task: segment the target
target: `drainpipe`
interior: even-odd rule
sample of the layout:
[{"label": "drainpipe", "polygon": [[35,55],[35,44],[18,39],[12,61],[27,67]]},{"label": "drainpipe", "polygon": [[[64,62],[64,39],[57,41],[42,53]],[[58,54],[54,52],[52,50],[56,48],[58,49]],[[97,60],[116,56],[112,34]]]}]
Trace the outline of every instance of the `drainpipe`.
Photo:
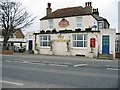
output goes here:
[{"label": "drainpipe", "polygon": [[35,36],[35,51],[36,49],[36,44],[37,46],[36,39],[36,33]]}]

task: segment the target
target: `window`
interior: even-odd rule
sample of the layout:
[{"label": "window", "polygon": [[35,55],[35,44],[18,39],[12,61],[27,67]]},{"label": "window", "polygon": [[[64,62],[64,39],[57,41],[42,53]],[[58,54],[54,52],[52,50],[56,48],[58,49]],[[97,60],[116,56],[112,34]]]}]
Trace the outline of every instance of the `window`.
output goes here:
[{"label": "window", "polygon": [[49,29],[53,29],[53,20],[51,18],[49,21],[48,19],[49,25]]},{"label": "window", "polygon": [[82,28],[82,17],[76,17],[76,20],[77,28]]},{"label": "window", "polygon": [[77,35],[73,35],[73,47],[87,47],[87,34],[75,34]]},{"label": "window", "polygon": [[104,29],[104,22],[103,21],[99,21],[98,24],[98,29]]},{"label": "window", "polygon": [[45,36],[40,36],[40,46],[47,47],[51,46],[50,45],[49,43],[50,39],[50,35],[43,35]]}]

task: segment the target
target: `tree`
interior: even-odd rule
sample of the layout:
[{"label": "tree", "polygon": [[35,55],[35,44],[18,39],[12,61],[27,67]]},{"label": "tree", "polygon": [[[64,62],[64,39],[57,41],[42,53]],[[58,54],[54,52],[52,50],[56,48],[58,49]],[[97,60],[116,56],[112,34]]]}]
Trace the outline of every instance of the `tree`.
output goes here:
[{"label": "tree", "polygon": [[0,29],[2,29],[2,34],[4,38],[3,43],[3,50],[6,50],[7,48],[7,44],[10,37],[14,35],[13,34],[19,30],[23,30],[22,29],[27,27],[31,25],[35,19],[37,17],[32,17],[32,15],[28,13],[26,9],[24,8],[22,8],[22,3],[18,2],[12,2],[8,0],[4,1],[1,1],[0,4]]}]

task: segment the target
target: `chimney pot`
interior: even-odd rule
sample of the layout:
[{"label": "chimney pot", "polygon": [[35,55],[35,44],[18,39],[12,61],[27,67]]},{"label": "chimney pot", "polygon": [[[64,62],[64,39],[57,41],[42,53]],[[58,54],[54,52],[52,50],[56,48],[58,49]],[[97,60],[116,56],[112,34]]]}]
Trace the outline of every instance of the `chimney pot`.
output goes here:
[{"label": "chimney pot", "polygon": [[92,2],[86,2],[85,4],[86,8],[88,6],[92,6]]},{"label": "chimney pot", "polygon": [[46,8],[46,15],[48,15],[52,13],[51,4],[51,3],[46,4],[49,6]]},{"label": "chimney pot", "polygon": [[97,7],[97,11],[98,13],[98,9]]},{"label": "chimney pot", "polygon": [[85,6],[86,8],[88,4],[88,3],[86,1]]},{"label": "chimney pot", "polygon": [[88,6],[90,6],[90,3],[88,1]]},{"label": "chimney pot", "polygon": [[92,6],[92,2],[90,2],[90,6]]},{"label": "chimney pot", "polygon": [[51,8],[51,3],[48,3],[48,8]]},{"label": "chimney pot", "polygon": [[94,9],[94,12],[96,12],[96,9]]},{"label": "chimney pot", "polygon": [[99,15],[98,8],[97,9],[93,9],[93,14],[95,14]]}]

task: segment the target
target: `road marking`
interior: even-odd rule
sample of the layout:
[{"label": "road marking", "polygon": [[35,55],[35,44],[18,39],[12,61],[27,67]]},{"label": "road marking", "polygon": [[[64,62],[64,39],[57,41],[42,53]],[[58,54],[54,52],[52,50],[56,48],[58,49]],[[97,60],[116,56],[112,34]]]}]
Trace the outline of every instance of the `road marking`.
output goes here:
[{"label": "road marking", "polygon": [[107,68],[107,70],[113,70],[117,71],[120,70],[120,69],[116,68]]},{"label": "road marking", "polygon": [[30,64],[34,64],[41,65],[45,65],[47,64],[39,63],[28,63]]},{"label": "road marking", "polygon": [[71,64],[73,63],[69,63],[57,62],[51,62],[49,63],[58,64]]},{"label": "road marking", "polygon": [[0,81],[0,82],[4,83],[17,85],[22,86],[25,84],[13,82],[5,81]]},{"label": "road marking", "polygon": [[22,59],[14,59],[17,60],[24,60]]},{"label": "road marking", "polygon": [[26,64],[28,62],[24,61],[22,63]]},{"label": "road marking", "polygon": [[56,66],[67,67],[68,67],[68,65],[64,65],[54,64],[47,64],[49,65]]},{"label": "road marking", "polygon": [[89,64],[78,64],[74,65],[74,67],[78,67],[87,66]]},{"label": "road marking", "polygon": [[7,62],[13,62],[10,60],[4,60]]}]

